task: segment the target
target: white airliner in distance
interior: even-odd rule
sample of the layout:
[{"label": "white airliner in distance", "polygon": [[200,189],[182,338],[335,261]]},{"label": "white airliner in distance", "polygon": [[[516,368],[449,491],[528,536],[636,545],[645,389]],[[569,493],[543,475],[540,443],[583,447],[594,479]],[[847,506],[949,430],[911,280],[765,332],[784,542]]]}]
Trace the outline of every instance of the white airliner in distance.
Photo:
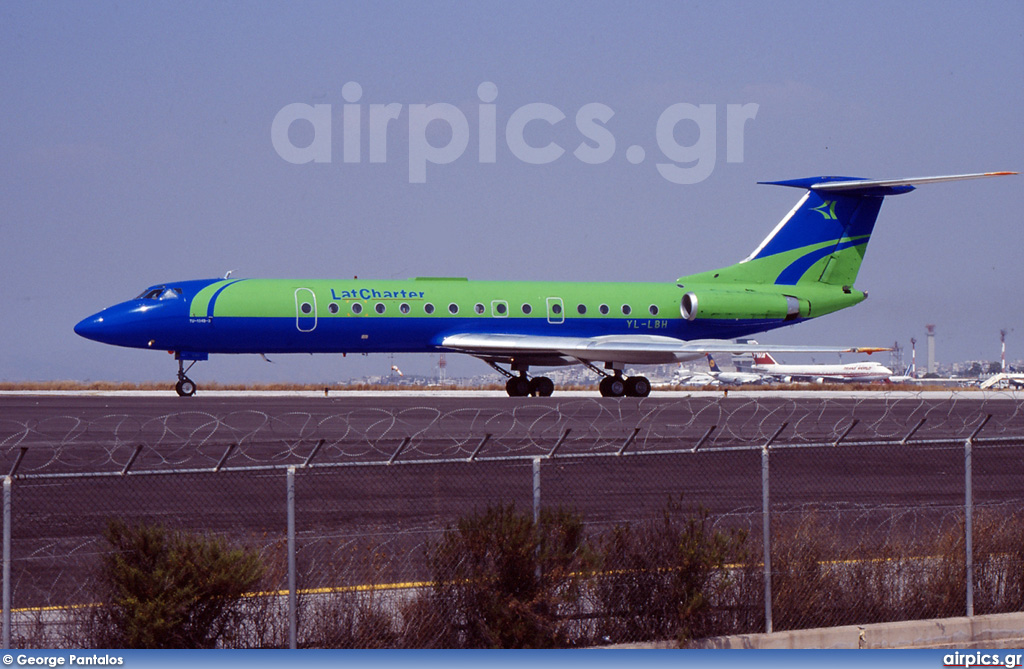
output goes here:
[{"label": "white airliner in distance", "polygon": [[721,370],[710,353],[707,356],[711,376],[718,380],[720,383],[732,385],[746,385],[762,383],[766,378],[764,374],[759,373],[741,372],[737,371],[733,372],[725,371]]},{"label": "white airliner in distance", "polygon": [[1004,386],[1019,389],[1024,387],[1024,374],[1020,373],[999,373],[990,377],[979,384],[980,388],[985,389]]},{"label": "white airliner in distance", "polygon": [[702,372],[694,372],[681,368],[673,376],[669,385],[678,386],[689,386],[698,387],[719,385],[719,381],[710,374]]},{"label": "white airliner in distance", "polygon": [[769,353],[754,354],[753,371],[771,375],[786,381],[810,381],[815,383],[834,382],[862,382],[887,381],[895,374],[892,370],[877,362],[859,362],[840,364],[778,364]]}]

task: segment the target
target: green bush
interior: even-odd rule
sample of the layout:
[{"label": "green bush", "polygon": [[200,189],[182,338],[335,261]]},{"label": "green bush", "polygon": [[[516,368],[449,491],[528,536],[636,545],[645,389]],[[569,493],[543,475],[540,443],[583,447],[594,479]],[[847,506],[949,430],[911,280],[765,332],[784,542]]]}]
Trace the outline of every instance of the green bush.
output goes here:
[{"label": "green bush", "polygon": [[531,517],[520,513],[511,505],[488,507],[482,514],[472,514],[460,520],[456,528],[448,530],[439,544],[430,548],[428,558],[435,583],[426,604],[422,601],[410,606],[407,614],[416,621],[406,641],[407,645],[441,647],[498,648],[539,648],[566,647],[578,641],[570,615],[580,603],[580,586],[593,562],[585,541],[581,517],[565,511],[541,511],[539,526],[535,525]]},{"label": "green bush", "polygon": [[160,525],[128,525],[120,520],[110,520],[103,535],[112,549],[102,559],[100,583],[105,600],[94,611],[93,632],[98,647],[121,648],[212,648],[239,623],[239,598],[257,584],[263,573],[263,566],[255,551],[230,546],[222,539],[169,530]]},{"label": "green bush", "polygon": [[736,585],[732,570],[746,560],[746,532],[737,530],[727,533],[710,529],[708,512],[702,509],[694,513],[685,513],[680,502],[670,501],[661,518],[641,523],[614,527],[599,545],[603,560],[601,572],[593,584],[599,608],[598,629],[602,640],[613,643],[671,639],[683,640],[733,631],[716,618],[715,600],[727,596]]}]

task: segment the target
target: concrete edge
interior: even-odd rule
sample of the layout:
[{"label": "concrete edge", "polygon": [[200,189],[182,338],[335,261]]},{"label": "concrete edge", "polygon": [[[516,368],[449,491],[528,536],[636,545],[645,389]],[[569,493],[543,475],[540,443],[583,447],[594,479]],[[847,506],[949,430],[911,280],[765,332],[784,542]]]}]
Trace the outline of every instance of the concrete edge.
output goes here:
[{"label": "concrete edge", "polygon": [[[1000,648],[1024,647],[1024,613],[1006,613],[976,616],[881,623],[714,637],[691,642],[684,647],[693,649],[871,649],[971,647]],[[679,647],[676,642],[662,641],[642,644],[621,644],[609,648],[639,648],[662,649]]]},{"label": "concrete edge", "polygon": [[923,648],[947,646],[967,647],[971,644],[991,645],[1001,640],[1019,643],[1024,637],[1024,613],[1008,613],[977,616],[894,622],[788,631],[765,634],[738,635],[713,638],[691,644],[690,647],[714,648],[782,648],[847,649],[870,648],[880,649],[893,648]]}]

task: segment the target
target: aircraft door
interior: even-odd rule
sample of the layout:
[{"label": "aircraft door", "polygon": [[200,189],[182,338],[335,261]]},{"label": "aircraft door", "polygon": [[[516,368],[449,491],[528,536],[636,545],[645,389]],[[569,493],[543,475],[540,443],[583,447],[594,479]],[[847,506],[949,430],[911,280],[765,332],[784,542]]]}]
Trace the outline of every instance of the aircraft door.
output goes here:
[{"label": "aircraft door", "polygon": [[547,307],[547,319],[549,323],[556,324],[562,323],[565,319],[564,308],[562,298],[558,297],[549,297],[546,299]]},{"label": "aircraft door", "polygon": [[315,329],[317,322],[317,310],[315,294],[309,288],[298,288],[295,292],[296,320],[297,329],[301,332],[310,332]]}]

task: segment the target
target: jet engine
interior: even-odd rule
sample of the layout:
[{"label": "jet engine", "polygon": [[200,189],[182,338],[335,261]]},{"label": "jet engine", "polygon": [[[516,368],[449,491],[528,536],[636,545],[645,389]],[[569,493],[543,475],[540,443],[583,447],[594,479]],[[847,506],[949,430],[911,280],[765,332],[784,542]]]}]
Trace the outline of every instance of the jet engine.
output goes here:
[{"label": "jet engine", "polygon": [[681,315],[688,320],[710,319],[792,320],[809,315],[809,302],[792,296],[756,291],[731,291],[710,290],[702,292],[688,292],[681,298]]}]

